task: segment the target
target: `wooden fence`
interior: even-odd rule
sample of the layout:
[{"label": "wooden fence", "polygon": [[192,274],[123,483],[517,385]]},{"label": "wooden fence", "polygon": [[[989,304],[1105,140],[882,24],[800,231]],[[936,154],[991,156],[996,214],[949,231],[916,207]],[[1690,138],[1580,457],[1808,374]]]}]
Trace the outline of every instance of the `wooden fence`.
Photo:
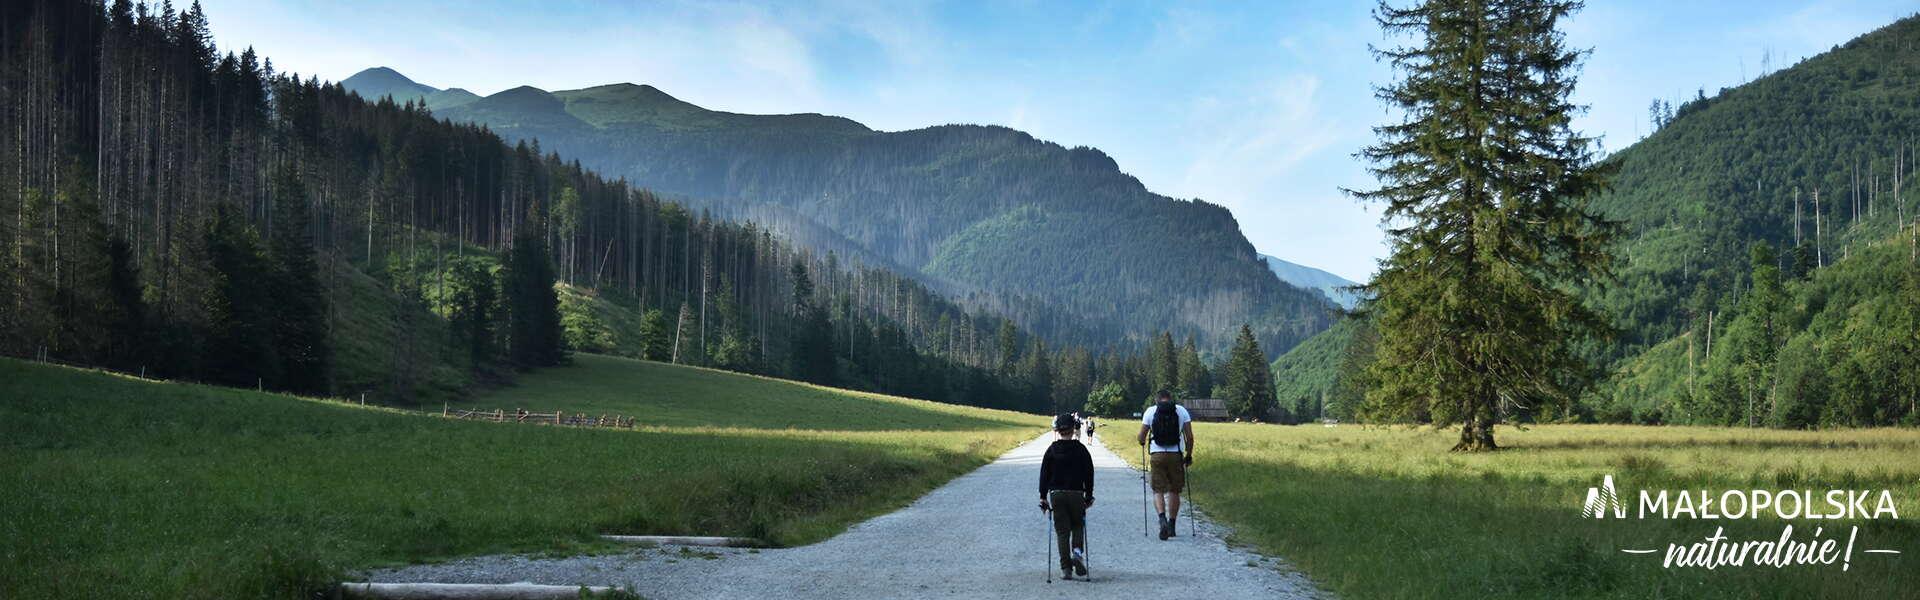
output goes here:
[{"label": "wooden fence", "polygon": [[453,409],[443,404],[442,416],[456,419],[501,422],[514,422],[582,427],[631,428],[635,427],[636,419],[621,415],[574,413],[559,411],[548,413],[532,412],[522,409],[507,412],[503,409],[485,410]]}]

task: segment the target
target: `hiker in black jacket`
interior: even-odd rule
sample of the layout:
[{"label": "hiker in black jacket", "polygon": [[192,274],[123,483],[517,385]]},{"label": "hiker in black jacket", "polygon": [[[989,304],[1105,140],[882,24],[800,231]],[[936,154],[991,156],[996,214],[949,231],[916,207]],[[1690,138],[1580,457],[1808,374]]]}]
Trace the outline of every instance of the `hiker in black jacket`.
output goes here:
[{"label": "hiker in black jacket", "polygon": [[1054,527],[1060,552],[1063,578],[1070,579],[1075,575],[1085,577],[1086,511],[1093,503],[1094,470],[1091,455],[1084,445],[1076,439],[1080,423],[1071,415],[1061,415],[1055,419],[1054,428],[1059,438],[1045,451],[1040,470],[1039,491],[1041,496],[1040,509],[1054,511]]}]

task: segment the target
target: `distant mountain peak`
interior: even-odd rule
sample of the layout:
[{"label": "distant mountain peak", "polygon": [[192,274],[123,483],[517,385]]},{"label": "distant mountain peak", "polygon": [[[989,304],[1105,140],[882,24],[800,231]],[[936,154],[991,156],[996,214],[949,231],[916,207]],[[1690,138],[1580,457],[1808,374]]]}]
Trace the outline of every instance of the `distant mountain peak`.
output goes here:
[{"label": "distant mountain peak", "polygon": [[1344,308],[1351,309],[1358,304],[1359,295],[1345,288],[1355,286],[1359,284],[1323,270],[1295,263],[1265,254],[1258,254],[1270,270],[1283,281],[1296,287],[1317,290],[1329,300]]},{"label": "distant mountain peak", "polygon": [[690,111],[704,111],[708,110],[679,99],[651,85],[628,83],[614,83],[561,92],[557,94],[571,102],[594,103],[609,103]]},{"label": "distant mountain peak", "polygon": [[341,86],[368,100],[377,100],[384,97],[392,97],[395,102],[402,103],[409,101],[424,102],[426,98],[440,90],[414,81],[395,70],[384,65],[363,70],[340,82]]},{"label": "distant mountain peak", "polygon": [[501,91],[486,97],[490,98],[501,97],[510,97],[526,95],[550,95],[548,92],[542,89],[528,85],[523,85]]},{"label": "distant mountain peak", "polygon": [[458,121],[464,120],[486,123],[497,131],[527,128],[543,128],[557,131],[583,129],[591,129],[591,125],[568,113],[565,102],[560,97],[539,88],[523,85],[498,92],[488,96],[441,108],[434,107],[436,115]]},{"label": "distant mountain peak", "polygon": [[[856,249],[949,286],[978,291],[977,301],[1050,322],[1055,334],[1083,340],[1117,340],[1164,329],[1197,336],[1210,346],[1224,346],[1240,324],[1252,324],[1264,345],[1279,352],[1333,322],[1333,302],[1311,286],[1286,285],[1262,264],[1246,260],[1253,251],[1227,208],[1155,195],[1102,150],[1043,141],[1015,128],[985,125],[942,125],[895,132],[877,131],[849,118],[814,113],[748,114],[703,108],[647,84],[617,83],[553,92],[522,86],[457,106],[430,106],[437,118],[483,125],[510,141],[538,141],[542,152],[555,152],[662,194],[705,199],[737,219],[777,210],[831,235],[810,235]],[[750,98],[755,105],[778,99]]]}]

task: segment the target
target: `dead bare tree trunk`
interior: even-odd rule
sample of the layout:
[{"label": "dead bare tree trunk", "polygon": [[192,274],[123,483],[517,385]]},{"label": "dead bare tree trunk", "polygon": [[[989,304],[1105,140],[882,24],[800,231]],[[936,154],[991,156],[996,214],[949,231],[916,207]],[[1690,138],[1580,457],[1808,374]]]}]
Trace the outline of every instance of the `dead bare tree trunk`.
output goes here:
[{"label": "dead bare tree trunk", "polygon": [[1822,232],[1823,231],[1820,204],[1819,200],[1820,190],[1816,188],[1812,194],[1815,223],[1816,236],[1816,268],[1824,268],[1824,254]]}]

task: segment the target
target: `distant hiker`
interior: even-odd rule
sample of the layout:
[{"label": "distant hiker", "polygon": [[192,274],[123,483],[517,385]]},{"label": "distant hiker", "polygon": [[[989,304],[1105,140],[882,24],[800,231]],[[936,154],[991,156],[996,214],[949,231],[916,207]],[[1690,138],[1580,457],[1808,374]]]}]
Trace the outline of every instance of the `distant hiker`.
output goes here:
[{"label": "distant hiker", "polygon": [[1095,433],[1096,425],[1092,417],[1088,417],[1085,419],[1086,429],[1086,433],[1087,439],[1091,440]]},{"label": "distant hiker", "polygon": [[1075,439],[1080,425],[1072,415],[1064,414],[1055,418],[1054,429],[1059,438],[1045,452],[1040,468],[1039,491],[1041,496],[1040,509],[1054,512],[1054,528],[1061,557],[1060,566],[1064,578],[1069,579],[1076,575],[1083,577],[1087,575],[1085,560],[1086,534],[1086,511],[1093,503],[1094,470],[1091,455],[1083,444]]},{"label": "distant hiker", "polygon": [[1145,412],[1137,443],[1148,444],[1150,436],[1149,461],[1154,508],[1159,514],[1159,539],[1164,540],[1176,534],[1175,525],[1180,507],[1180,496],[1185,486],[1186,468],[1191,465],[1194,445],[1190,414],[1184,407],[1174,403],[1168,391],[1161,390],[1156,395],[1156,405]]}]

